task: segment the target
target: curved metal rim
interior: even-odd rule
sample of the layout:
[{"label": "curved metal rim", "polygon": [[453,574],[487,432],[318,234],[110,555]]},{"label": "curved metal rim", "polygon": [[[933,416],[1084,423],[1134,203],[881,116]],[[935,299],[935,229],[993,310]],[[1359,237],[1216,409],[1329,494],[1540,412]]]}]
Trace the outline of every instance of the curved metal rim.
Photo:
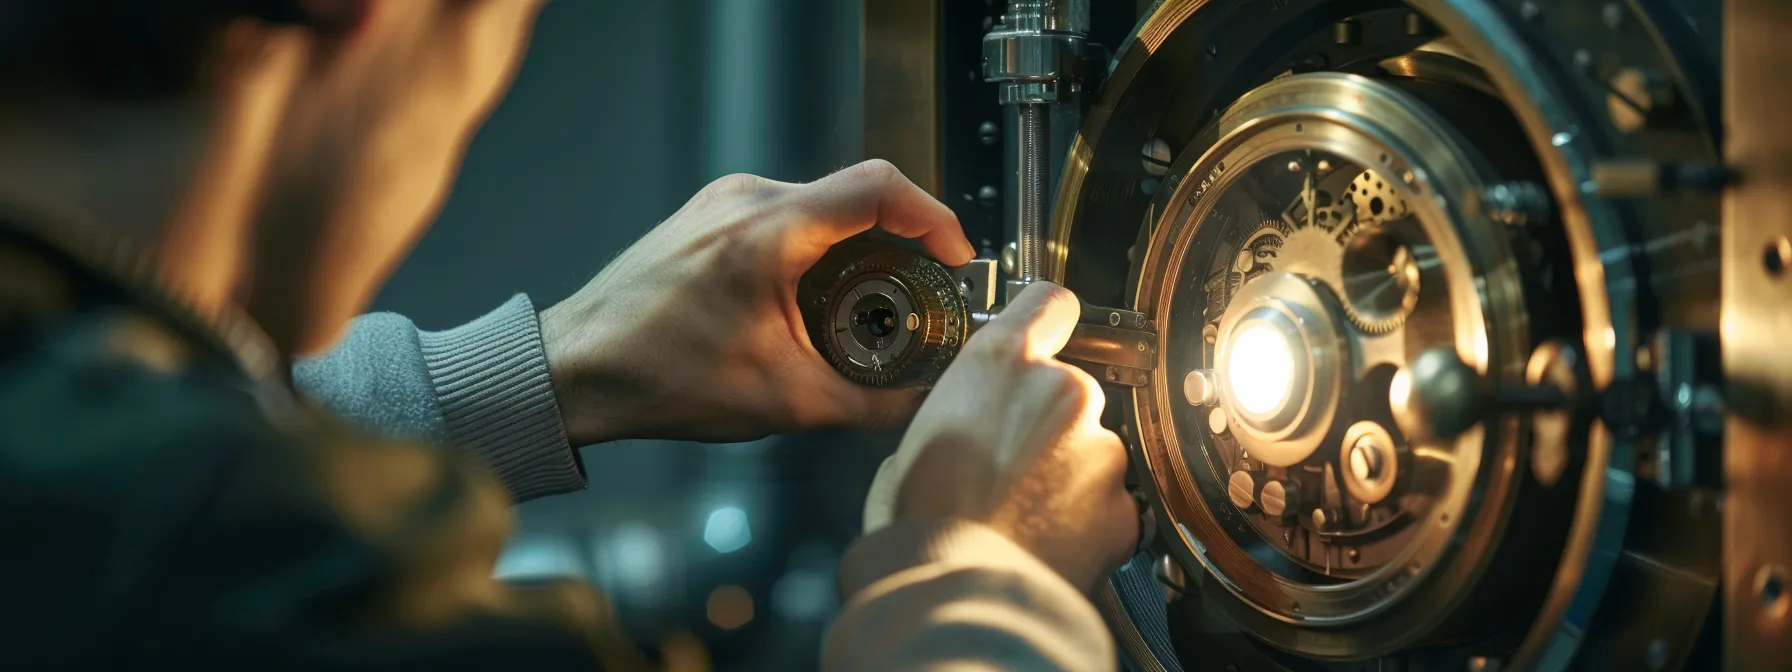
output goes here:
[{"label": "curved metal rim", "polygon": [[[1529,346],[1519,329],[1507,323],[1498,338],[1487,337],[1488,329],[1500,327],[1499,315],[1524,315],[1521,297],[1505,288],[1516,287],[1515,270],[1502,238],[1478,234],[1499,229],[1477,214],[1457,211],[1447,199],[1423,197],[1441,190],[1474,192],[1489,179],[1476,162],[1437,164],[1422,156],[1474,156],[1443,127],[1428,123],[1421,109],[1390,86],[1352,75],[1317,73],[1276,80],[1247,94],[1220,120],[1221,139],[1186,174],[1204,177],[1184,180],[1178,189],[1158,197],[1166,212],[1143,262],[1135,307],[1152,314],[1166,332],[1172,328],[1168,305],[1176,273],[1211,201],[1201,196],[1220,192],[1257,157],[1292,149],[1320,146],[1360,165],[1415,174],[1412,183],[1396,185],[1422,213],[1427,235],[1441,252],[1464,261],[1446,265],[1459,349],[1480,368],[1498,375],[1520,376]],[[1356,635],[1334,634],[1370,644],[1352,649],[1384,652],[1423,636],[1461,598],[1453,588],[1415,596],[1420,586],[1471,585],[1491,558],[1466,549],[1498,538],[1506,525],[1517,446],[1511,431],[1490,432],[1485,451],[1482,432],[1472,432],[1455,443],[1459,459],[1477,465],[1470,480],[1485,499],[1471,506],[1467,481],[1458,481],[1427,518],[1444,521],[1442,528],[1426,527],[1405,554],[1364,579],[1337,586],[1311,586],[1287,581],[1244,557],[1218,551],[1214,535],[1227,536],[1203,499],[1185,497],[1194,481],[1180,458],[1175,431],[1156,429],[1172,396],[1162,380],[1134,393],[1140,431],[1154,443],[1144,453],[1160,488],[1166,522],[1190,528],[1195,537],[1191,556],[1222,582],[1234,596],[1261,614],[1287,624],[1361,628]],[[1232,610],[1235,620],[1258,623],[1253,630],[1287,648],[1322,657],[1342,657],[1345,653],[1314,648],[1294,633],[1278,635],[1255,618]],[[1243,585],[1277,586],[1289,604],[1266,604]],[[1368,606],[1334,616],[1323,606],[1366,600]],[[1391,619],[1384,612],[1404,599],[1422,604]],[[1395,137],[1384,129],[1391,117],[1416,137]],[[1362,145],[1335,146],[1327,131],[1347,134]],[[1238,156],[1266,137],[1283,139]],[[1176,476],[1173,483],[1162,481],[1165,469]],[[1232,171],[1220,169],[1223,161],[1237,167]],[[1371,615],[1380,615],[1373,624],[1363,624]],[[1194,512],[1191,521],[1177,509]]]},{"label": "curved metal rim", "polygon": [[[1616,212],[1603,202],[1582,202],[1578,186],[1590,176],[1594,153],[1573,142],[1579,118],[1572,110],[1547,102],[1570,88],[1552,73],[1542,72],[1519,51],[1503,53],[1499,47],[1523,42],[1501,11],[1485,0],[1406,0],[1452,36],[1487,70],[1502,98],[1509,101],[1547,173],[1567,231],[1581,303],[1584,347],[1596,389],[1634,373],[1634,361],[1614,354],[1633,351],[1639,340],[1632,327],[1637,311],[1625,289],[1637,280],[1635,268],[1623,258],[1608,265],[1599,255],[1600,249],[1618,249],[1629,243]],[[1513,662],[1518,668],[1534,663],[1558,664],[1573,658],[1586,618],[1602,600],[1618,557],[1629,515],[1634,447],[1596,426],[1587,440],[1588,456],[1570,539],[1544,609]],[[1090,138],[1100,138],[1117,102],[1115,92],[1123,92],[1170,35],[1202,10],[1221,0],[1168,0],[1159,4],[1118,54],[1100,102],[1073,143],[1058,197],[1048,267],[1054,278],[1062,278],[1077,211],[1095,149]],[[1580,616],[1572,622],[1565,620],[1571,609]],[[1567,143],[1557,144],[1558,133],[1566,133]]]}]

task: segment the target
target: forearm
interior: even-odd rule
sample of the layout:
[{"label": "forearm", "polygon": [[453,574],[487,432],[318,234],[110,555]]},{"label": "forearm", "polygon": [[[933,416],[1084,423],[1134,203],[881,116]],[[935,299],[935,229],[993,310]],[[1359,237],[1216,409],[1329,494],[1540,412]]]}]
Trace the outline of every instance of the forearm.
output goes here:
[{"label": "forearm", "polygon": [[546,357],[534,309],[526,296],[518,295],[492,312],[465,325],[441,332],[420,331],[405,317],[385,312],[357,318],[343,344],[327,356],[297,363],[293,375],[296,387],[357,424],[390,436],[424,440],[461,449],[476,455],[499,474],[517,501],[581,489],[585,481],[574,449],[569,445],[548,373]]},{"label": "forearm", "polygon": [[822,667],[826,670],[930,669],[1113,670],[1116,663],[1114,645],[1099,615],[1087,598],[1047,566],[991,529],[970,523],[924,524],[899,523],[861,539],[848,552],[840,568],[842,591],[851,597],[826,639]]}]

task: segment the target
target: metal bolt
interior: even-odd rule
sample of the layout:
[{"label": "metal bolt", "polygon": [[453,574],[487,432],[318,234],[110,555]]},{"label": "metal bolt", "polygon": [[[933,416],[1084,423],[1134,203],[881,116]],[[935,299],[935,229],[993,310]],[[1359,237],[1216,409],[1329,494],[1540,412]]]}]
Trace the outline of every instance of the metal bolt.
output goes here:
[{"label": "metal bolt", "polygon": [[1329,519],[1325,511],[1318,509],[1312,510],[1311,518],[1316,528],[1325,529]]},{"label": "metal bolt", "polygon": [[1288,172],[1293,173],[1299,173],[1302,169],[1302,165],[1298,160],[1288,162],[1287,167]]},{"label": "metal bolt", "polygon": [[1116,311],[1110,313],[1108,320],[1110,326],[1118,327],[1122,321],[1122,317],[1120,313]]},{"label": "metal bolt", "polygon": [[1210,371],[1206,370],[1195,370],[1189,372],[1183,381],[1183,389],[1186,401],[1193,405],[1204,406],[1213,404],[1217,398],[1217,389]]},{"label": "metal bolt", "polygon": [[1017,261],[1018,250],[1016,242],[1011,242],[1004,247],[1000,256],[1000,266],[1003,272],[1010,275],[1014,274]]},{"label": "metal bolt", "polygon": [[1374,482],[1381,476],[1383,469],[1381,448],[1376,442],[1375,436],[1366,435],[1359,438],[1351,448],[1349,460],[1353,475],[1358,481],[1366,483]]},{"label": "metal bolt", "polygon": [[978,136],[980,141],[986,146],[994,146],[999,144],[1001,140],[1000,129],[998,125],[992,121],[986,121],[978,126]]},{"label": "metal bolt", "polygon": [[1248,510],[1255,502],[1255,480],[1250,473],[1242,470],[1231,473],[1228,483],[1228,492],[1230,500],[1234,506],[1241,510]]},{"label": "metal bolt", "polygon": [[1106,368],[1105,377],[1107,381],[1116,381],[1118,377],[1118,371],[1116,367],[1111,366]]},{"label": "metal bolt", "polygon": [[1208,419],[1210,430],[1215,434],[1225,434],[1227,431],[1227,419],[1223,409],[1216,407],[1209,412]]},{"label": "metal bolt", "polygon": [[1143,342],[1136,343],[1136,350],[1141,353],[1147,352],[1148,348],[1147,344]]},{"label": "metal bolt", "polygon": [[1271,516],[1281,516],[1288,510],[1289,498],[1286,485],[1281,481],[1273,480],[1265,484],[1259,495],[1259,504],[1264,512]]},{"label": "metal bolt", "polygon": [[1203,327],[1203,339],[1208,344],[1215,344],[1217,341],[1218,330],[1216,325],[1209,324]]},{"label": "metal bolt", "polygon": [[1334,23],[1334,43],[1341,45],[1354,45],[1359,43],[1361,39],[1361,25],[1354,21],[1347,20]]},{"label": "metal bolt", "polygon": [[1346,552],[1346,556],[1350,561],[1355,562],[1360,561],[1360,550],[1356,548],[1349,548]]},{"label": "metal bolt", "polygon": [[1147,141],[1142,148],[1142,161],[1145,172],[1154,177],[1159,177],[1167,173],[1170,167],[1173,156],[1168,143],[1161,139],[1154,138]]},{"label": "metal bolt", "polygon": [[1329,161],[1321,159],[1317,164],[1317,172],[1322,174],[1330,172],[1331,168]]}]

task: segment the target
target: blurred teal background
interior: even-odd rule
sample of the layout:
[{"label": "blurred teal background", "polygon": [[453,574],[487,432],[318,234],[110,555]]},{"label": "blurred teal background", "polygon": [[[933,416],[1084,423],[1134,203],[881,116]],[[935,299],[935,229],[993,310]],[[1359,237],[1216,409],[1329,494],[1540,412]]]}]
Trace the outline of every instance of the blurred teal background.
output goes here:
[{"label": "blurred teal background", "polygon": [[[443,328],[472,319],[516,292],[528,292],[541,309],[563,298],[710,180],[737,171],[791,181],[808,181],[859,159],[858,4],[855,0],[559,0],[548,4],[513,90],[476,139],[442,217],[382,294],[375,309],[402,312],[427,329]],[[498,569],[506,576],[582,575],[605,586],[630,630],[649,645],[681,630],[698,636],[717,670],[812,670],[823,628],[838,607],[831,568],[857,530],[859,504],[879,461],[895,446],[892,436],[833,435],[780,437],[748,444],[718,446],[635,440],[582,449],[591,487],[584,492],[522,504],[519,531]],[[738,591],[751,596],[751,618],[743,623]]]}]

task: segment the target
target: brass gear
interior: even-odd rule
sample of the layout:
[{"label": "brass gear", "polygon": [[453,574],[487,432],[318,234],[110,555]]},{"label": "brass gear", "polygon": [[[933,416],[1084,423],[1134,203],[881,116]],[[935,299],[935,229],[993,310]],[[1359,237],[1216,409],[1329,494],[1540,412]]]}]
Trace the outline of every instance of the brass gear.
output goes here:
[{"label": "brass gear", "polygon": [[1406,202],[1382,175],[1373,170],[1366,170],[1353,180],[1342,199],[1354,206],[1358,226],[1372,226],[1403,217],[1410,213]]},{"label": "brass gear", "polygon": [[1417,266],[1407,247],[1399,244],[1386,234],[1383,226],[1376,224],[1355,226],[1343,242],[1343,256],[1339,292],[1347,319],[1358,329],[1369,335],[1385,335],[1401,328],[1416,306],[1420,289],[1420,278]]}]

